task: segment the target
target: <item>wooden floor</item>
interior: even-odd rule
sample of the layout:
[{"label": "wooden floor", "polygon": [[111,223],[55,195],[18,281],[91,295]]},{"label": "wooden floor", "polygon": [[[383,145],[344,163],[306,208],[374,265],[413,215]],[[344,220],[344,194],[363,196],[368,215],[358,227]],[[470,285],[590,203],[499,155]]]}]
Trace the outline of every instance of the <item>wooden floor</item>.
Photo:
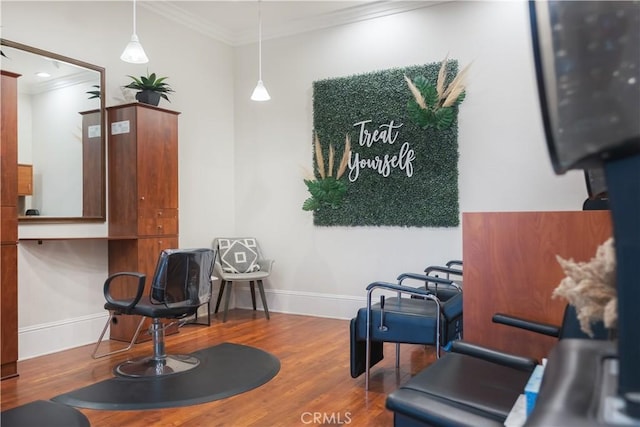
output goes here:
[{"label": "wooden floor", "polygon": [[[352,380],[349,371],[349,321],[275,313],[267,322],[262,313],[245,310],[233,310],[224,324],[216,317],[211,326],[184,326],[177,335],[171,335],[166,338],[167,353],[188,353],[224,342],[231,342],[257,347],[275,355],[281,361],[281,370],[275,378],[261,387],[236,396],[204,404],[160,410],[128,411],[107,411],[80,409],[89,419],[93,427],[129,426],[133,427],[180,426],[199,427],[230,426],[234,427],[255,426],[276,427],[320,425],[392,426],[392,415],[385,407],[385,396],[434,360],[434,349],[414,345],[402,345],[400,371],[395,370],[395,345],[386,343],[385,359],[373,368],[370,390],[364,391],[364,375]],[[137,344],[131,351],[97,360],[91,359],[92,345],[18,362],[19,377],[1,381],[1,410],[5,410],[37,400],[47,400],[57,395],[112,377],[112,367],[122,360],[151,353],[151,343]]]}]

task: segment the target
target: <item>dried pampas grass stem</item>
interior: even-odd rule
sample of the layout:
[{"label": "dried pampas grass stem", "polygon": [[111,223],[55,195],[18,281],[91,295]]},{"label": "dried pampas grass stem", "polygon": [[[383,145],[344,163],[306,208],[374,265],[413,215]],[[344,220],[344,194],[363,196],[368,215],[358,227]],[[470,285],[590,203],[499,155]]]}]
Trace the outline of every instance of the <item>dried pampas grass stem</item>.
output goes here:
[{"label": "dried pampas grass stem", "polygon": [[448,99],[450,94],[455,90],[461,93],[465,88],[464,82],[470,68],[471,63],[466,66],[456,76],[449,86],[445,90],[441,99]]},{"label": "dried pampas grass stem", "polygon": [[336,177],[339,180],[345,172],[348,166],[349,161],[351,154],[351,147],[350,138],[347,133],[345,141],[345,146],[340,164],[339,165]]},{"label": "dried pampas grass stem", "polygon": [[314,143],[315,147],[315,151],[317,166],[317,170],[321,178],[325,178],[324,163],[323,155],[322,153],[322,149],[317,133],[315,135],[315,139]]},{"label": "dried pampas grass stem", "polygon": [[329,160],[327,176],[331,177],[333,173],[334,160],[334,156],[335,154],[333,146],[330,143],[329,148]]},{"label": "dried pampas grass stem", "polygon": [[443,60],[438,74],[436,88],[439,100],[443,99],[445,87],[445,82],[447,75],[446,69],[446,65],[448,61],[448,53]]},{"label": "dried pampas grass stem", "polygon": [[606,328],[615,328],[617,321],[617,298],[615,277],[616,273],[616,263],[614,241],[612,237],[598,248],[595,257],[588,262],[575,262],[571,259],[567,261],[557,255],[557,259],[566,275],[554,291],[552,297],[562,297],[575,307],[582,331],[593,337],[591,322],[603,321]]},{"label": "dried pampas grass stem", "polygon": [[404,78],[417,104],[423,109],[427,109],[427,105],[425,100],[423,96],[419,90],[411,80],[410,78],[405,75],[404,74]]}]

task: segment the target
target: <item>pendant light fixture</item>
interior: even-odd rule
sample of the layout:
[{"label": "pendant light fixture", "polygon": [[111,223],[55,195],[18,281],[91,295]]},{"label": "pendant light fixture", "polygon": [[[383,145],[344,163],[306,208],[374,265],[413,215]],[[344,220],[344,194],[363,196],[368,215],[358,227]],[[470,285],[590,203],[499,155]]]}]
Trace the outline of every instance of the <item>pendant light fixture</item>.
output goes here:
[{"label": "pendant light fixture", "polygon": [[258,0],[258,32],[259,64],[259,79],[257,84],[251,96],[251,100],[256,101],[267,101],[271,99],[271,98],[266,88],[263,83],[262,78],[262,24],[261,11],[260,0]]},{"label": "pendant light fixture", "polygon": [[136,31],[136,0],[133,0],[133,33],[130,41],[127,45],[120,58],[124,61],[130,63],[139,64],[143,64],[149,61],[147,56],[142,46],[139,41]]}]

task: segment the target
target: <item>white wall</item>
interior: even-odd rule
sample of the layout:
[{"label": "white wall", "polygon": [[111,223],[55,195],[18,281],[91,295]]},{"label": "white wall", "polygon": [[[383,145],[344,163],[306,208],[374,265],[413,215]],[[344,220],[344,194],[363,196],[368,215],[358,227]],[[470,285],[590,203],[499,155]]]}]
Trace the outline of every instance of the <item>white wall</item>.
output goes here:
[{"label": "white wall", "polygon": [[[176,91],[170,98],[171,103],[162,100],[161,107],[180,111],[179,126],[180,244],[184,247],[210,246],[214,235],[233,233],[235,223],[232,209],[224,205],[233,201],[233,156],[234,124],[233,65],[232,48],[167,20],[143,8],[138,8],[138,33],[151,62],[145,65],[131,65],[118,60],[131,35],[131,2],[97,2],[93,1],[51,2],[21,2],[1,1],[1,37],[106,67],[106,106],[122,104],[125,100],[120,87],[128,83],[127,75],[143,75],[147,70],[169,77],[168,81]],[[26,358],[95,341],[106,319],[102,286],[108,272],[106,240],[62,241],[45,241],[41,244],[22,241],[19,246],[19,359]],[[88,225],[70,224],[53,224],[47,225],[19,224],[20,238],[61,237],[106,237],[107,225],[101,223]]]},{"label": "white wall", "polygon": [[[577,210],[586,196],[583,177],[579,173],[558,177],[553,174],[546,150],[537,99],[526,2],[453,2],[419,10],[286,38],[263,41],[263,79],[272,97],[268,104],[251,103],[247,95],[257,79],[255,44],[236,49],[236,229],[239,234],[258,236],[265,252],[276,260],[270,286],[269,302],[275,309],[350,318],[361,302],[366,284],[378,280],[392,281],[401,271],[420,271],[427,265],[462,256],[461,228],[339,227],[313,227],[311,213],[300,210],[307,196],[301,166],[312,169],[312,82],[316,80],[439,61],[448,54],[463,66],[472,61],[466,98],[459,109],[459,183],[461,211]],[[246,292],[241,304],[249,305]]]},{"label": "white wall", "polygon": [[[349,318],[362,303],[366,284],[376,280],[393,280],[401,271],[420,271],[425,265],[462,257],[461,228],[314,227],[311,214],[300,209],[307,196],[302,168],[312,169],[311,138],[312,129],[311,88],[315,80],[442,60],[447,53],[463,65],[473,60],[467,97],[459,110],[460,211],[579,209],[586,194],[581,174],[557,177],[552,173],[544,143],[535,88],[525,2],[455,2],[401,14],[263,42],[263,77],[273,101],[255,104],[248,99],[257,79],[257,45],[230,48],[153,14],[150,10],[138,8],[138,33],[150,59],[148,66],[124,64],[118,58],[130,35],[130,2],[2,2],[2,37],[107,67],[107,106],[124,102],[119,87],[127,83],[126,74],[143,74],[148,69],[167,76],[176,93],[160,106],[180,111],[180,244],[184,247],[209,246],[213,237],[233,234],[258,236],[266,254],[276,260],[273,276],[266,285],[271,310]],[[79,337],[64,343],[67,347],[95,341],[93,331],[103,318],[101,286],[107,273],[105,241],[44,242],[41,247],[34,242],[19,245],[20,359],[60,349],[50,337]],[[91,226],[20,226],[21,237],[106,235],[106,225]],[[239,293],[239,305],[249,306],[246,292]]]}]

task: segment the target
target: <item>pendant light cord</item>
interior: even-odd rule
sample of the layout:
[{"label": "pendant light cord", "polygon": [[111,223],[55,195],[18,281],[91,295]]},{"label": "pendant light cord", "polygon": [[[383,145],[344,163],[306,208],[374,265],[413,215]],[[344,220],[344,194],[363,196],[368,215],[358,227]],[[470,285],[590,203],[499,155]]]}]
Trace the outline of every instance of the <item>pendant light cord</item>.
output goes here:
[{"label": "pendant light cord", "polygon": [[136,0],[133,0],[133,34],[137,34],[136,31]]},{"label": "pendant light cord", "polygon": [[259,30],[259,79],[261,82],[262,78],[262,29],[261,8],[261,4],[260,0],[258,0],[258,8]]}]

